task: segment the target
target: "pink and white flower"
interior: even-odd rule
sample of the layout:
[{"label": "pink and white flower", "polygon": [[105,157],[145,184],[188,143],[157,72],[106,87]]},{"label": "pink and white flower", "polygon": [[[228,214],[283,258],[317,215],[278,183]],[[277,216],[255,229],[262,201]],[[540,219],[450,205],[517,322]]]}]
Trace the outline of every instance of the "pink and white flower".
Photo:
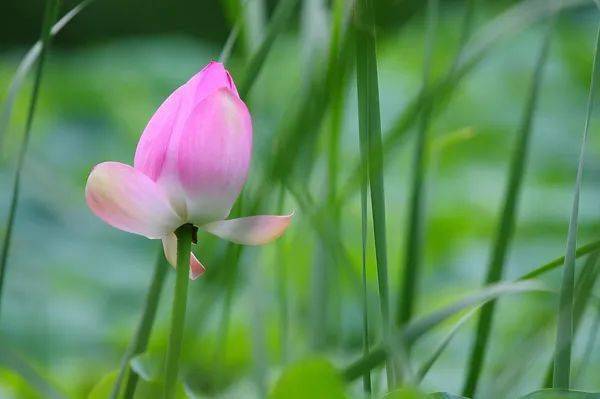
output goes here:
[{"label": "pink and white flower", "polygon": [[[93,213],[113,227],[150,238],[162,240],[166,258],[172,265],[176,264],[176,238],[174,232],[181,224],[190,223],[212,234],[239,244],[258,245],[268,243],[283,234],[291,220],[291,216],[261,215],[226,220],[246,180],[252,152],[252,123],[248,109],[239,96],[231,76],[221,63],[213,62],[172,93],[157,110],[148,123],[138,143],[133,166],[115,162],[103,162],[94,167],[88,178],[86,188],[86,200]],[[204,267],[192,253],[190,260],[190,278],[194,279],[204,272]]]}]

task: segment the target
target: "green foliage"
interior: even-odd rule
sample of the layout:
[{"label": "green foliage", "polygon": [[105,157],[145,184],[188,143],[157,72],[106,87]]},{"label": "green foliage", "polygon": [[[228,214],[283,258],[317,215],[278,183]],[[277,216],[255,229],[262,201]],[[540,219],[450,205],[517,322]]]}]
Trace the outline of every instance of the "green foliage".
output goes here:
[{"label": "green foliage", "polygon": [[590,393],[575,391],[569,391],[557,389],[547,389],[534,392],[522,397],[522,399],[600,399],[600,393]]},{"label": "green foliage", "polygon": [[343,382],[336,370],[327,359],[314,358],[314,359],[302,360],[287,367],[282,373],[275,384],[273,389],[269,396],[270,399],[293,399],[316,398],[341,399],[347,398]]},{"label": "green foliage", "polygon": [[88,395],[88,399],[106,399],[110,397],[113,387],[117,379],[119,370],[113,370],[107,374],[102,377],[92,389]]}]

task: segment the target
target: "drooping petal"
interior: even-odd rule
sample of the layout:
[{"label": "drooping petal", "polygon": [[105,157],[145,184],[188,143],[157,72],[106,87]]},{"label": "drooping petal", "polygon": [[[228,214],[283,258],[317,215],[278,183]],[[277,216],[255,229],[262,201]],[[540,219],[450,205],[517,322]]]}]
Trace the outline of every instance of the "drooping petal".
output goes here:
[{"label": "drooping petal", "polygon": [[89,175],[86,186],[86,201],[93,213],[112,226],[125,231],[143,235],[149,238],[159,238],[173,231],[183,223],[171,207],[165,194],[150,177],[128,165],[116,162],[105,162],[96,166]]},{"label": "drooping petal", "polygon": [[220,89],[208,97],[195,108],[187,122],[179,145],[178,158],[178,174],[186,199],[188,221],[200,225],[227,217],[246,180],[252,149],[252,127],[250,115],[245,105],[234,93],[227,89]]},{"label": "drooping petal", "polygon": [[[177,259],[177,239],[175,234],[172,233],[162,238],[162,240],[165,257],[170,264],[174,267],[176,267]],[[190,270],[189,275],[190,279],[194,280],[204,273],[205,269],[204,267],[192,252],[190,255]]]},{"label": "drooping petal", "polygon": [[200,228],[219,237],[233,242],[238,244],[251,245],[262,245],[270,242],[281,236],[289,225],[294,214],[277,216],[275,215],[264,215],[245,217],[234,219],[212,222],[199,227]]}]

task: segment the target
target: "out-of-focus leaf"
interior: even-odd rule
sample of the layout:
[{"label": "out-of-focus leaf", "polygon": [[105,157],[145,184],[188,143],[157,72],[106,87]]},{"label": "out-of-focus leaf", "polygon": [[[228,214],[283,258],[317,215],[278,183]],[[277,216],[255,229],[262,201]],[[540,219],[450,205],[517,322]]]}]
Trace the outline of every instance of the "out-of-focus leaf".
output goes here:
[{"label": "out-of-focus leaf", "polygon": [[600,399],[600,393],[589,393],[577,391],[570,391],[554,389],[547,389],[534,392],[522,397],[521,399]]},{"label": "out-of-focus leaf", "polygon": [[156,381],[159,379],[163,364],[162,357],[154,353],[146,352],[135,356],[131,359],[130,363],[132,370],[138,374],[142,379],[149,382]]},{"label": "out-of-focus leaf", "polygon": [[269,397],[271,399],[297,399],[316,398],[339,399],[347,398],[342,380],[336,369],[331,364],[328,360],[317,358],[301,361],[293,364],[287,367],[277,381],[274,388]]},{"label": "out-of-focus leaf", "polygon": [[88,399],[105,399],[109,398],[113,387],[116,380],[118,376],[119,370],[113,370],[107,374],[102,377],[94,387],[93,387],[88,396]]},{"label": "out-of-focus leaf", "polygon": [[430,397],[428,395],[414,388],[406,387],[405,388],[401,388],[390,392],[383,396],[382,399],[426,399]]},{"label": "out-of-focus leaf", "polygon": [[431,399],[468,399],[466,397],[449,393],[445,392],[435,392],[437,393],[430,394],[428,397]]}]

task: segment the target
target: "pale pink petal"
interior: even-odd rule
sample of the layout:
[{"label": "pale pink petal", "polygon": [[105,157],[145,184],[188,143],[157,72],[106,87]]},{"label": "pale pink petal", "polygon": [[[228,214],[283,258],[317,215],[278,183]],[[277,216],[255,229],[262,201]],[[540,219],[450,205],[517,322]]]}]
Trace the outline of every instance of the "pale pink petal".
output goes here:
[{"label": "pale pink petal", "polygon": [[156,140],[156,144],[160,146],[162,152],[156,151],[164,157],[154,162],[161,165],[160,173],[156,179],[159,185],[164,189],[175,209],[183,218],[187,218],[187,211],[184,191],[178,178],[177,168],[180,143],[183,135],[194,134],[186,129],[186,122],[197,108],[198,104],[220,89],[228,89],[238,98],[237,90],[230,75],[220,62],[211,62],[176,91],[172,103],[177,105],[175,120],[169,119],[172,129],[167,144],[162,140]]},{"label": "pale pink petal", "polygon": [[[175,234],[172,233],[162,238],[165,257],[170,264],[174,267],[176,267],[177,259],[177,239]],[[190,255],[190,270],[189,275],[190,279],[194,280],[204,273],[205,269],[203,266],[192,252]]]},{"label": "pale pink petal", "polygon": [[281,236],[289,225],[294,214],[277,216],[275,215],[265,215],[245,217],[234,219],[212,222],[199,227],[200,228],[219,237],[233,242],[238,244],[251,245],[262,245],[270,242]]},{"label": "pale pink petal", "polygon": [[208,97],[197,106],[186,123],[179,147],[178,158],[178,174],[186,199],[188,221],[200,225],[227,217],[246,180],[252,149],[252,127],[250,115],[245,105],[234,93],[227,89],[220,89]]},{"label": "pale pink petal", "polygon": [[105,162],[96,166],[89,175],[85,191],[87,203],[93,213],[109,224],[119,229],[153,238],[159,238],[173,231],[183,223],[171,207],[166,196],[156,183],[143,173],[128,165],[116,162]]},{"label": "pale pink petal", "polygon": [[168,97],[161,105],[151,118],[146,127],[138,143],[134,159],[134,167],[144,173],[156,182],[162,172],[165,161],[167,149],[173,132],[181,101],[183,89],[179,88]]}]

